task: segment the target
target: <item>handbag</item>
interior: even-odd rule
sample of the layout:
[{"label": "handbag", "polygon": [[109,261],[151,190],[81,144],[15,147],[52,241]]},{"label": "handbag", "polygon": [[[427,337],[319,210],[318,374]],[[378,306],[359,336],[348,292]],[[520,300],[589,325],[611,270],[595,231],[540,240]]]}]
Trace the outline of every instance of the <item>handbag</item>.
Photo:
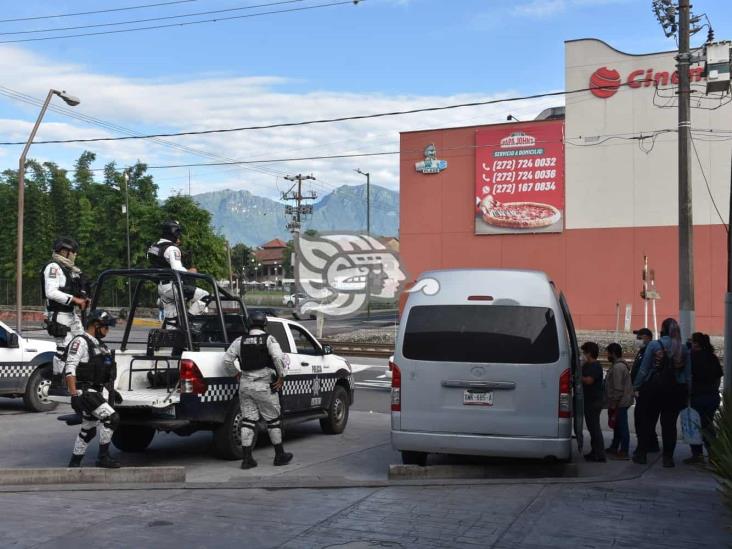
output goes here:
[{"label": "handbag", "polygon": [[703,439],[701,429],[701,420],[697,411],[689,406],[688,406],[680,412],[679,416],[682,429],[682,437],[684,442],[690,445],[699,445],[703,444]]}]

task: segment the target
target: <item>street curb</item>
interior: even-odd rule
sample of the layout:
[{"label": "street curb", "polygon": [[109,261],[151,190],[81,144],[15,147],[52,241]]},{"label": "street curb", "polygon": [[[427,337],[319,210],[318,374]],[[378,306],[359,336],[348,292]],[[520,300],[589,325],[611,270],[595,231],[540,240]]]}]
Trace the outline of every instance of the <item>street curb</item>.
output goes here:
[{"label": "street curb", "polygon": [[[444,479],[484,479],[501,480],[491,476],[494,468],[480,465],[438,465],[426,466],[394,464],[389,466],[388,480]],[[563,474],[547,477],[527,477],[528,481],[534,478],[555,478],[560,479],[577,478],[579,473],[577,463],[570,463],[560,465],[539,467],[538,470],[546,473],[548,469],[554,469]]]},{"label": "street curb", "polygon": [[125,484],[132,483],[137,484],[160,483],[185,483],[186,477],[186,471],[184,467],[126,467],[117,469],[83,468],[33,468],[0,469],[0,486],[68,485],[99,484]]}]

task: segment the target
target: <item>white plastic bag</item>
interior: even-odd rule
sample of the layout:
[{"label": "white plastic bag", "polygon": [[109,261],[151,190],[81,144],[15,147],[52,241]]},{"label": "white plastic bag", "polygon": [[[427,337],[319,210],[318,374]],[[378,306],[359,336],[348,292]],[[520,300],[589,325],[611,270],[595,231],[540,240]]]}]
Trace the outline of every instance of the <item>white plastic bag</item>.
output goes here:
[{"label": "white plastic bag", "polygon": [[681,411],[680,416],[682,431],[682,437],[685,443],[692,445],[699,445],[703,444],[703,439],[700,425],[701,425],[700,417],[697,411],[690,407],[688,407]]}]

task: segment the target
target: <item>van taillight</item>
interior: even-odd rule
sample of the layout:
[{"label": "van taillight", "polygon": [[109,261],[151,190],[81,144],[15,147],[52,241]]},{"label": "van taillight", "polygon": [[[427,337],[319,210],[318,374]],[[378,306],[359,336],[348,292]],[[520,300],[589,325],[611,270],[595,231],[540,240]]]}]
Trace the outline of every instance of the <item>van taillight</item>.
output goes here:
[{"label": "van taillight", "polygon": [[401,412],[401,375],[399,367],[391,361],[389,363],[389,367],[392,372],[391,393],[391,411]]},{"label": "van taillight", "polygon": [[197,365],[191,359],[182,359],[180,366],[180,381],[181,393],[204,394],[207,390],[207,385]]},{"label": "van taillight", "polygon": [[571,378],[569,369],[565,369],[560,376],[559,385],[559,401],[558,418],[571,418]]}]

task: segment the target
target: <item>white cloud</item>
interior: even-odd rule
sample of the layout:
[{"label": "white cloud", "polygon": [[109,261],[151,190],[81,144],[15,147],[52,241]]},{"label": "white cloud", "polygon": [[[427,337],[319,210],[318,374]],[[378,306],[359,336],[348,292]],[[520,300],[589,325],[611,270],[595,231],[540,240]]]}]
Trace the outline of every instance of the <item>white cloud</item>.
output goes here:
[{"label": "white cloud", "polygon": [[[469,93],[446,96],[430,95],[401,95],[323,91],[300,93],[289,91],[289,79],[278,76],[202,75],[173,81],[133,78],[95,72],[79,66],[39,56],[19,48],[0,48],[0,74],[13,76],[0,80],[0,85],[43,99],[49,88],[65,89],[81,98],[82,104],[75,110],[144,133],[209,129],[266,124],[400,110],[481,100],[499,94]],[[220,161],[224,159],[249,160],[398,150],[400,131],[505,121],[508,111],[520,119],[530,119],[544,108],[563,103],[560,97],[546,99],[329,124],[184,137],[165,138],[167,142],[208,152],[199,156],[149,141],[136,140],[62,145],[35,145],[29,155],[40,160],[52,160],[68,168],[84,148],[97,152],[98,167],[114,159],[121,166],[139,160],[153,165]],[[331,160],[316,160],[242,167],[192,168],[191,189],[195,193],[224,188],[245,189],[274,198],[287,188],[280,176],[290,173],[313,173],[318,179],[313,188],[321,195],[342,184],[363,184],[363,177],[353,172],[356,167],[373,173],[372,183],[398,189],[399,155]],[[7,140],[25,141],[37,114],[37,107],[17,104],[0,95],[0,134]],[[119,135],[106,130],[70,118],[50,116],[38,132],[37,140]],[[163,195],[188,189],[188,168],[153,171]],[[12,167],[19,150],[0,147],[3,168]]]}]

